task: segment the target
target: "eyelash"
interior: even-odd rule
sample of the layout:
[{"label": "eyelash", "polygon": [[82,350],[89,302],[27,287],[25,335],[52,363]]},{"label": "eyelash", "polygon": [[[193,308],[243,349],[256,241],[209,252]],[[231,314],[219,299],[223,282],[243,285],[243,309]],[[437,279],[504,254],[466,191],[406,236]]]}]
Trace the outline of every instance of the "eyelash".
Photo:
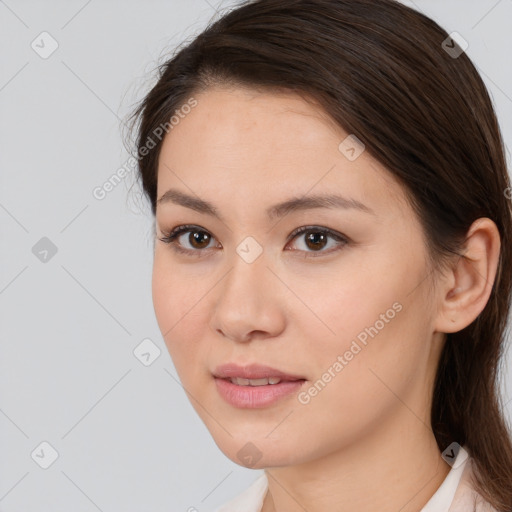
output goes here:
[{"label": "eyelash", "polygon": [[[181,225],[174,228],[169,232],[165,233],[159,240],[169,245],[175,252],[185,254],[196,257],[201,257],[205,251],[213,248],[203,249],[185,249],[177,244],[175,241],[181,234],[189,232],[194,232],[210,234],[209,232],[194,225]],[[324,228],[317,226],[304,226],[294,230],[289,236],[291,241],[300,235],[306,232],[312,232],[326,234],[341,244],[336,248],[326,251],[302,251],[312,255],[306,257],[317,257],[323,254],[329,254],[338,250],[351,242],[347,237],[328,228]]]}]

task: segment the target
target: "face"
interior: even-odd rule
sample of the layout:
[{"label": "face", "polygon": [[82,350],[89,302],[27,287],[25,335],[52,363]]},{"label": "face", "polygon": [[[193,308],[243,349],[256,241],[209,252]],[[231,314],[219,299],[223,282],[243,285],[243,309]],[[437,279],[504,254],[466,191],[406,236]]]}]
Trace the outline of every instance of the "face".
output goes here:
[{"label": "face", "polygon": [[[198,104],[166,135],[159,158],[157,199],[174,190],[158,203],[152,289],[156,318],[177,372],[190,400],[221,450],[236,463],[255,468],[300,464],[384,435],[385,427],[413,420],[430,418],[428,397],[438,354],[432,347],[434,313],[427,286],[429,272],[422,229],[397,181],[355,141],[330,121],[316,105],[292,94],[263,93],[245,89],[213,88],[194,96]],[[276,384],[258,380],[230,382],[229,376],[261,378],[279,374],[283,380]],[[248,366],[258,364],[274,369],[266,372],[244,373]],[[312,201],[328,194],[345,198],[325,204]],[[221,376],[219,366],[231,363],[241,367]],[[270,208],[297,198],[295,207]],[[182,231],[164,241],[174,228],[186,225]],[[402,403],[415,404],[413,413]]]}]

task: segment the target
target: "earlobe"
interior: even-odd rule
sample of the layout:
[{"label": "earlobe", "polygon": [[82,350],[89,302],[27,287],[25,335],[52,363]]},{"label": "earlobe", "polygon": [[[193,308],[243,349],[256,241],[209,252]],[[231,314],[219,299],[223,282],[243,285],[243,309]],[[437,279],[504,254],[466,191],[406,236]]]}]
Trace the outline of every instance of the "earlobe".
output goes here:
[{"label": "earlobe", "polygon": [[468,231],[464,251],[451,270],[444,279],[444,286],[439,287],[439,299],[440,303],[434,331],[447,333],[458,332],[472,323],[484,309],[490,295],[496,275],[499,260],[500,246],[500,235],[496,225],[490,218],[480,218],[473,223]]}]

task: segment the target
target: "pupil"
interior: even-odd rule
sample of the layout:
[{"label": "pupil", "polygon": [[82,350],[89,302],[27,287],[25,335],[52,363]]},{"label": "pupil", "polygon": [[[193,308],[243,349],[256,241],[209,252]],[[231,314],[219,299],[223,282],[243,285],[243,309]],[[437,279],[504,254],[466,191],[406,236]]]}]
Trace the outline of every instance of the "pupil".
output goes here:
[{"label": "pupil", "polygon": [[200,248],[203,248],[201,242],[201,237],[205,237],[206,239],[206,243],[205,245],[207,246],[209,242],[207,233],[198,232],[194,232],[189,236],[192,236],[193,240],[191,243],[192,246],[196,246],[196,242],[199,244]]},{"label": "pupil", "polygon": [[[318,232],[310,232],[307,238],[307,243],[309,248],[316,249],[323,248],[325,245],[326,238],[324,233]],[[194,246],[199,246],[201,249],[203,245],[208,245],[209,241],[209,234],[202,232],[194,232],[190,235],[192,238],[191,244]],[[203,240],[200,239],[203,237]]]},{"label": "pupil", "polygon": [[[313,246],[309,247],[314,249],[323,248],[325,245],[325,241],[326,239],[325,234],[317,232],[313,233],[310,233],[307,238],[307,240],[308,248],[310,242],[313,242]],[[319,247],[318,243],[319,241],[323,242]]]}]

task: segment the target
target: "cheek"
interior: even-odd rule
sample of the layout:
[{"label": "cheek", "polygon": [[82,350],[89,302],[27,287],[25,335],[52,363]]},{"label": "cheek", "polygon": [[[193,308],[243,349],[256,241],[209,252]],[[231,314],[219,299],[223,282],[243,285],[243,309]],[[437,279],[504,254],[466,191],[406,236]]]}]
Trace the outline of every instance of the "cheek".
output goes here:
[{"label": "cheek", "polygon": [[[296,319],[309,334],[303,337],[304,341],[310,340],[311,344],[309,348],[314,355],[323,346],[342,351],[347,350],[351,339],[379,321],[378,327],[382,328],[381,315],[387,315],[384,320],[393,321],[396,312],[392,307],[394,303],[403,301],[405,289],[409,286],[408,281],[413,281],[404,266],[389,263],[391,257],[387,254],[372,254],[369,250],[363,258],[355,252],[342,260],[342,264],[315,271],[314,276],[294,277],[294,292],[303,304],[297,304],[295,310],[301,314]],[[297,299],[290,296],[291,303],[297,303]]]},{"label": "cheek", "polygon": [[[297,295],[306,297],[309,310],[298,319],[305,348],[303,352],[312,356],[310,361],[316,378],[321,380],[320,386],[328,380],[331,389],[341,387],[331,398],[337,400],[347,400],[347,405],[362,398],[370,400],[376,399],[385,388],[376,375],[381,375],[386,382],[394,383],[403,388],[411,377],[408,373],[429,355],[425,352],[428,346],[425,339],[428,328],[428,305],[422,287],[411,293],[424,277],[425,271],[421,255],[405,257],[401,254],[382,253],[366,260],[353,261],[346,266],[351,272],[342,270],[315,280],[316,293],[312,294],[311,281],[305,278],[297,288]],[[352,390],[350,396],[345,394],[345,387]],[[337,376],[333,379],[329,370]]]},{"label": "cheek", "polygon": [[179,305],[178,297],[180,288],[177,285],[177,280],[172,278],[172,272],[165,268],[161,258],[156,253],[153,266],[152,281],[152,296],[155,315],[161,332],[165,339],[167,338],[166,334],[176,322],[178,318],[178,313],[177,308]]},{"label": "cheek", "polygon": [[201,318],[201,305],[200,300],[205,292],[200,289],[200,281],[185,282],[184,277],[177,272],[171,271],[165,263],[165,258],[155,257],[152,279],[152,291],[153,305],[158,325],[178,374],[182,368],[194,367],[193,362],[199,355],[199,343],[204,322]]},{"label": "cheek", "polygon": [[366,323],[367,330],[356,328],[352,331],[365,334],[365,344],[355,335],[339,336],[337,343],[323,344],[323,351],[316,360],[313,380],[300,398],[299,411],[303,412],[309,431],[322,432],[312,449],[324,450],[328,446],[351,444],[380,426],[385,419],[404,407],[402,401],[411,405],[417,415],[421,414],[419,396],[414,392],[416,379],[422,379],[425,354],[421,348],[416,327],[405,306],[381,329],[370,329],[376,322]]}]

